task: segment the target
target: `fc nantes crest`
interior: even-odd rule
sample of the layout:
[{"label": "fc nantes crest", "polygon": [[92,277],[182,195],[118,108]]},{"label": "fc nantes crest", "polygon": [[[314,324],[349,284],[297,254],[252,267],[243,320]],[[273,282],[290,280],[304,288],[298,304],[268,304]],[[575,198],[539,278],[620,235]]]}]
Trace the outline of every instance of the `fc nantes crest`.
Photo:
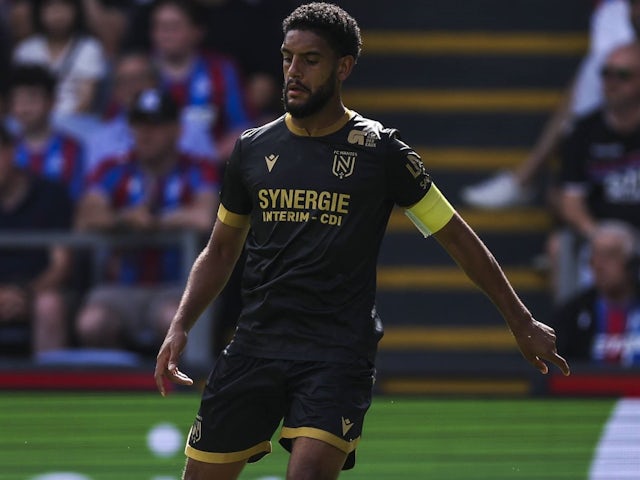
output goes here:
[{"label": "fc nantes crest", "polygon": [[353,174],[355,165],[355,161],[357,156],[357,152],[339,151],[334,151],[334,158],[332,170],[333,174],[341,179],[348,177]]}]

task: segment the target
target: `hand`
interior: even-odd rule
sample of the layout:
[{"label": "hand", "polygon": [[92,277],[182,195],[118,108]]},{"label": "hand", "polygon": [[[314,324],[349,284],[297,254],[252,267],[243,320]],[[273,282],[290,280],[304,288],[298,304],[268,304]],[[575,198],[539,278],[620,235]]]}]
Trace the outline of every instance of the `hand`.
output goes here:
[{"label": "hand", "polygon": [[155,228],[157,225],[157,220],[146,205],[141,205],[132,207],[122,210],[119,215],[119,219],[122,224],[137,230],[147,230]]},{"label": "hand", "polygon": [[568,364],[565,359],[558,354],[556,348],[556,338],[555,331],[550,326],[532,319],[532,322],[528,324],[523,328],[518,331],[513,331],[514,336],[521,352],[525,359],[543,374],[548,374],[548,366],[543,360],[550,362],[556,365],[562,372],[566,376],[570,375],[570,369]]},{"label": "hand", "polygon": [[13,286],[0,287],[0,321],[5,320],[12,320],[26,317],[28,309],[28,295],[26,291],[19,287]]},{"label": "hand", "polygon": [[182,385],[193,385],[193,380],[183,373],[178,368],[178,360],[180,355],[187,343],[187,333],[183,331],[171,327],[168,332],[158,354],[155,369],[154,376],[157,387],[162,396],[166,396],[166,391],[164,381],[165,378],[174,383]]}]

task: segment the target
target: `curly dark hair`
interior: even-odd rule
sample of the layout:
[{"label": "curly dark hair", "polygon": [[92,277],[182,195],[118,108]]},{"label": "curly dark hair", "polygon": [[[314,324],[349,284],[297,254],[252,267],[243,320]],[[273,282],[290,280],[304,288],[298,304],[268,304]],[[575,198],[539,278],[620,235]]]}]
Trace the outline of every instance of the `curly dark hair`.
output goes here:
[{"label": "curly dark hair", "polygon": [[335,52],[340,56],[352,55],[356,61],[360,54],[362,46],[360,31],[356,20],[341,8],[334,4],[322,2],[314,2],[298,6],[283,22],[283,31],[285,35],[291,30],[307,30],[312,31],[326,40]]}]

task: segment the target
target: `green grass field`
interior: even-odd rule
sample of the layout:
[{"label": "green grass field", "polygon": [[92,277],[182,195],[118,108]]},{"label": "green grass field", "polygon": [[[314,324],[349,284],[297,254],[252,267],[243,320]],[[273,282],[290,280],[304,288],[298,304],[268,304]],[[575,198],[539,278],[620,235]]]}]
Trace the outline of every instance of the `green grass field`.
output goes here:
[{"label": "green grass field", "polygon": [[[369,480],[424,479],[449,480],[492,479],[585,479],[596,443],[614,402],[610,400],[541,400],[392,398],[380,396],[376,398],[367,420],[355,470],[344,473],[341,478]],[[11,393],[3,392],[0,396],[0,480],[31,480],[53,472],[73,472],[84,475],[83,480],[178,480],[184,461],[182,451],[185,434],[197,410],[198,397],[190,394],[173,394],[166,398],[151,394],[109,394]],[[241,478],[247,480],[284,478],[287,457],[279,445],[274,442],[274,452],[261,461],[246,468]],[[76,480],[71,475],[48,478],[59,480]],[[149,434],[155,426],[154,444],[150,446]]]}]

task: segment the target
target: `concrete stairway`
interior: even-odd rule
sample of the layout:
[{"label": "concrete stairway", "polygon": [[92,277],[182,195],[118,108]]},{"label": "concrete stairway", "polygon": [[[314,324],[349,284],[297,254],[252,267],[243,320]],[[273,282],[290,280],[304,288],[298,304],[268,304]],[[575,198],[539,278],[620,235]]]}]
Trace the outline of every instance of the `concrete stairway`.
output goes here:
[{"label": "concrete stairway", "polygon": [[[364,53],[345,91],[345,103],[351,108],[399,129],[406,142],[417,148],[437,184],[495,254],[523,299],[539,319],[546,320],[552,308],[545,277],[533,269],[532,258],[541,253],[551,222],[540,198],[530,207],[492,212],[469,210],[458,201],[459,188],[519,163],[535,140],[550,112],[555,108],[587,45],[587,30],[590,5],[582,0],[514,0],[475,0],[463,3],[440,0],[352,1],[338,2],[358,19],[363,31]],[[473,287],[434,240],[423,238],[399,210],[393,214],[380,258],[378,308],[387,327],[379,355],[379,387],[382,392],[460,394],[525,394],[532,391],[532,370],[523,362],[503,321],[488,299]]]}]

